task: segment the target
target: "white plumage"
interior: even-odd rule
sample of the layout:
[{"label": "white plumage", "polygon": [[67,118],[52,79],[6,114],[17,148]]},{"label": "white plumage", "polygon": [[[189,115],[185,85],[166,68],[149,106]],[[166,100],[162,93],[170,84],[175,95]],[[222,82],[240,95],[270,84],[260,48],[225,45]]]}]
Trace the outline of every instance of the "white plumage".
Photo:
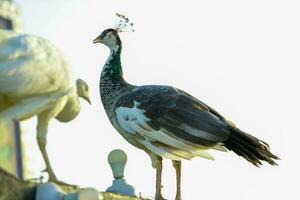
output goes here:
[{"label": "white plumage", "polygon": [[42,91],[45,93],[56,91],[63,91],[70,87],[72,79],[69,67],[61,55],[60,51],[51,44],[51,43],[44,39],[39,37],[28,35],[19,35],[11,32],[1,31],[0,34],[0,38],[5,38],[5,40],[0,39],[0,60],[1,64],[0,73],[0,91],[11,96],[26,96],[38,94]]},{"label": "white plumage", "polygon": [[[206,151],[209,148],[199,145],[191,144],[177,138],[172,137],[168,131],[164,129],[159,130],[155,130],[146,123],[151,120],[144,115],[144,112],[136,107],[141,104],[135,101],[134,102],[134,106],[131,108],[124,107],[120,107],[116,109],[116,117],[119,124],[121,128],[125,130],[127,133],[135,135],[139,137],[139,142],[143,144],[149,151],[166,158],[173,160],[190,159],[194,157],[199,156],[211,160],[215,159]],[[155,144],[159,142],[159,145]]]},{"label": "white plumage", "polygon": [[89,101],[88,85],[82,79],[74,80],[69,66],[58,49],[48,41],[40,37],[30,35],[22,34],[0,30],[0,124],[8,120],[24,120],[36,115],[38,119],[37,130],[37,138],[40,149],[43,155],[50,180],[56,181],[57,179],[51,167],[45,148],[47,142],[46,139],[48,123],[53,117],[63,122],[67,122],[75,118],[80,113],[80,103],[78,97],[81,97]]}]

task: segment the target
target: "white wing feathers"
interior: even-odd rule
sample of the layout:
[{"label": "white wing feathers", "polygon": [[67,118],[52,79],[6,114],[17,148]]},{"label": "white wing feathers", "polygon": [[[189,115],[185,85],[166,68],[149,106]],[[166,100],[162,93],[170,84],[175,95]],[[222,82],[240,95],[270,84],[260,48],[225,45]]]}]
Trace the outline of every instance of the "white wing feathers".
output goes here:
[{"label": "white wing feathers", "polygon": [[[58,106],[63,107],[67,101],[70,90],[64,93],[56,93],[49,95],[47,94],[29,98],[23,100],[17,104],[11,107],[0,113],[0,121],[10,120],[13,119],[18,120],[22,120],[27,119],[38,113],[45,111],[53,107],[54,103]],[[56,102],[60,102],[59,104]]]},{"label": "white wing feathers", "polygon": [[214,158],[204,149],[189,144],[179,139],[174,137],[165,130],[164,129],[158,130],[153,129],[146,123],[149,119],[143,114],[143,111],[137,108],[137,103],[135,102],[134,108],[122,107],[117,108],[115,112],[118,124],[124,130],[129,134],[137,134],[142,136],[141,143],[149,150],[158,155],[162,157],[167,158],[174,160],[188,159],[188,160],[196,156],[199,156],[208,159],[213,160]]},{"label": "white wing feathers", "polygon": [[0,93],[12,96],[23,96],[25,95],[30,96],[38,94],[51,92],[54,91],[63,90],[70,87],[72,79],[69,67],[61,55],[60,51],[56,48],[47,40],[35,36],[25,35],[18,35],[8,32],[0,31],[0,37],[7,39],[0,39]]}]

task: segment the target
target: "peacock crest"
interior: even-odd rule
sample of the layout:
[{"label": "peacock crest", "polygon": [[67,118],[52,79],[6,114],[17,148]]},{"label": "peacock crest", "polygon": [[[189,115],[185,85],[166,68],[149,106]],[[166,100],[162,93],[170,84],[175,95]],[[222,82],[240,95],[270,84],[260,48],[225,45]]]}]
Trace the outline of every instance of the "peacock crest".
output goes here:
[{"label": "peacock crest", "polygon": [[134,32],[133,25],[134,24],[130,22],[129,18],[128,18],[124,15],[117,13],[116,12],[116,16],[115,29],[116,30],[119,32]]}]

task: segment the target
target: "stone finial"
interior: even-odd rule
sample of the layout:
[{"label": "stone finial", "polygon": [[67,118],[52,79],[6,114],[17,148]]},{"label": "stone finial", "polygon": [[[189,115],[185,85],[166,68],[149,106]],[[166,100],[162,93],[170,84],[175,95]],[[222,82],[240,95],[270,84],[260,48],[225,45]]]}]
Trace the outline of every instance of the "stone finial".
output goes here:
[{"label": "stone finial", "polygon": [[46,183],[40,184],[37,188],[36,196],[35,200],[99,200],[103,199],[102,196],[96,189],[92,188],[83,188],[77,191],[72,192],[67,194],[60,189],[59,186],[52,182],[48,182]]},{"label": "stone finial", "polygon": [[124,176],[124,169],[127,162],[127,156],[125,152],[119,149],[114,149],[116,150],[111,151],[108,157],[108,163],[110,164],[114,178],[117,179],[122,179]]},{"label": "stone finial", "polygon": [[96,189],[92,188],[83,188],[78,191],[71,193],[65,195],[62,199],[63,200],[102,200],[103,198],[102,196]]},{"label": "stone finial", "polygon": [[112,170],[113,175],[115,179],[113,182],[112,186],[111,186],[105,191],[108,192],[117,193],[126,195],[131,196],[136,196],[135,194],[134,187],[126,183],[125,179],[124,178],[124,170],[127,160],[127,156],[125,152],[119,149],[114,149],[116,150],[111,151],[108,157],[108,162]]}]

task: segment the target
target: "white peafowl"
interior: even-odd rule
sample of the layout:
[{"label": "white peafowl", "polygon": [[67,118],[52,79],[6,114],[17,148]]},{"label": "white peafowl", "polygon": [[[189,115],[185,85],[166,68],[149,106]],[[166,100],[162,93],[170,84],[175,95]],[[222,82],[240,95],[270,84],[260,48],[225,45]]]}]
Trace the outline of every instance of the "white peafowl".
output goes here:
[{"label": "white peafowl", "polygon": [[169,86],[154,85],[138,86],[132,85],[126,82],[123,77],[120,54],[121,56],[122,44],[118,34],[131,26],[128,19],[122,15],[116,14],[120,21],[114,29],[110,28],[103,31],[93,42],[105,44],[110,50],[110,55],[105,64],[102,70],[100,81],[100,89],[101,99],[107,114],[112,124],[119,133],[131,144],[143,150],[149,154],[151,158],[153,167],[156,168],[156,192],[155,199],[159,200],[163,198],[161,191],[162,158],[172,159],[176,173],[177,187],[176,200],[181,200],[180,180],[181,174],[181,160],[185,159],[189,160],[194,157],[198,156],[212,160],[214,158],[205,150],[212,149],[223,151],[230,150],[241,156],[256,166],[262,165],[261,161],[265,161],[272,165],[276,165],[273,159],[278,159],[278,157],[271,153],[268,144],[242,131],[212,108],[182,90]]},{"label": "white peafowl", "polygon": [[50,119],[55,118],[62,122],[68,122],[74,119],[80,113],[80,106],[79,97],[81,97],[90,103],[89,96],[88,86],[86,82],[80,79],[74,80],[69,66],[58,49],[47,40],[39,37],[25,34],[20,34],[8,31],[0,30],[0,125],[8,120],[14,120],[21,121],[37,115],[37,141],[45,162],[46,170],[49,175],[49,181],[58,181],[52,168],[46,150],[47,138],[47,130]]}]

